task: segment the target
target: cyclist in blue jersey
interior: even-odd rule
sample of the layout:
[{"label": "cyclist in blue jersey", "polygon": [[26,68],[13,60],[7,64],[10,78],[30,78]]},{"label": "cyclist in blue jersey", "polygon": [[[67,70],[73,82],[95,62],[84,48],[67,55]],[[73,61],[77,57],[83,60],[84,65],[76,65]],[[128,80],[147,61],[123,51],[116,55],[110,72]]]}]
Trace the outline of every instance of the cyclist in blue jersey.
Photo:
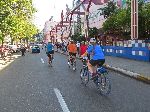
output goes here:
[{"label": "cyclist in blue jersey", "polygon": [[53,46],[52,42],[48,42],[47,47],[46,45],[47,51],[46,52],[48,57],[49,57],[48,63],[49,61],[49,64],[51,60],[50,57],[51,55],[53,60],[54,48],[54,44]]},{"label": "cyclist in blue jersey", "polygon": [[90,44],[87,50],[81,57],[84,57],[88,55],[86,54],[90,54],[91,55],[91,59],[89,60],[87,64],[88,66],[88,68],[92,75],[92,77],[93,79],[96,75],[96,65],[102,66],[105,62],[105,57],[103,53],[102,48],[97,44],[96,43],[96,39],[95,38],[91,38],[90,40]]}]

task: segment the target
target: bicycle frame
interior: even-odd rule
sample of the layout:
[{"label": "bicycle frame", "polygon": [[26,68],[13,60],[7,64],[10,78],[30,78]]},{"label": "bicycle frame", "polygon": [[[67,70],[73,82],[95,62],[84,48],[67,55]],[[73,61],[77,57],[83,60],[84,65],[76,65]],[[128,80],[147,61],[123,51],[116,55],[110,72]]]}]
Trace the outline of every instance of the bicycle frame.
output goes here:
[{"label": "bicycle frame", "polygon": [[[108,72],[107,71],[104,67],[101,67],[97,65],[97,66],[96,72],[97,76],[93,78],[95,79],[92,79],[95,84],[97,88],[100,92],[102,95],[106,95],[110,93],[111,89],[111,85],[109,80],[107,76]],[[91,76],[88,69],[87,62],[87,60],[83,59],[82,62],[83,62],[83,66],[80,72],[80,77],[83,85],[84,84],[86,86],[90,80],[90,76]],[[84,63],[85,61],[86,63]]]}]

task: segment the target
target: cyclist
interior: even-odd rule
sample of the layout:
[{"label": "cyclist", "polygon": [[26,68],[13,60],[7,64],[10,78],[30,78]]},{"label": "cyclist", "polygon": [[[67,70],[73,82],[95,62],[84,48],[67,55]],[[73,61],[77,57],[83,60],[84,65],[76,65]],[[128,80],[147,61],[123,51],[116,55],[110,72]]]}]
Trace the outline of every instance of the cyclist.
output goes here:
[{"label": "cyclist", "polygon": [[[47,49],[46,53],[47,53],[48,58],[49,56],[48,60],[49,65],[52,58],[53,59],[54,50],[54,46],[51,41],[49,41],[46,47]],[[52,56],[51,58],[50,60],[50,56]]]},{"label": "cyclist", "polygon": [[84,54],[86,52],[87,48],[87,46],[85,42],[83,41],[81,42],[80,51],[80,56]]},{"label": "cyclist", "polygon": [[77,47],[73,40],[70,40],[70,42],[68,46],[67,45],[67,50],[69,54],[68,59],[68,64],[70,64],[70,57],[72,56],[75,60],[74,61],[76,62],[76,57],[77,51]]},{"label": "cyclist", "polygon": [[77,43],[76,43],[78,55],[79,55],[80,46],[80,42],[78,40]]},{"label": "cyclist", "polygon": [[87,64],[88,66],[88,68],[91,74],[92,74],[92,78],[93,80],[96,75],[96,65],[102,66],[105,62],[105,58],[101,47],[100,46],[96,44],[96,39],[95,38],[91,38],[90,40],[90,44],[87,50],[81,57],[84,57],[88,55],[86,54],[90,54],[91,55],[91,59],[89,60]]}]

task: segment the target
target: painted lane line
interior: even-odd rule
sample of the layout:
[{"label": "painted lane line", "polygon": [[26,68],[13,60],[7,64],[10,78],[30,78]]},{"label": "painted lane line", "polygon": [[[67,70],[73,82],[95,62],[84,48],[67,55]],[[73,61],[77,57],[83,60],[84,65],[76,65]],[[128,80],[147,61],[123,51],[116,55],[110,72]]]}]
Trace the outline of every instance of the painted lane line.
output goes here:
[{"label": "painted lane line", "polygon": [[63,111],[64,112],[70,112],[66,104],[64,99],[63,98],[63,97],[60,92],[59,89],[55,88],[54,87],[54,91],[60,104]]},{"label": "painted lane line", "polygon": [[41,57],[41,62],[44,63],[44,61]]}]

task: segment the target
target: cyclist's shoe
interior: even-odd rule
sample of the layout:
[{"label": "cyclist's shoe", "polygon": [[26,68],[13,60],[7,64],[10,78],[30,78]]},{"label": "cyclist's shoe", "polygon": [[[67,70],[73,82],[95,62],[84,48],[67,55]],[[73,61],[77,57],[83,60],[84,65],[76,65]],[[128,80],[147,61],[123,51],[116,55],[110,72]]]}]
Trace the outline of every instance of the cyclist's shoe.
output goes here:
[{"label": "cyclist's shoe", "polygon": [[70,67],[70,62],[68,60],[68,64]]},{"label": "cyclist's shoe", "polygon": [[76,69],[76,67],[73,67],[74,72]]}]

